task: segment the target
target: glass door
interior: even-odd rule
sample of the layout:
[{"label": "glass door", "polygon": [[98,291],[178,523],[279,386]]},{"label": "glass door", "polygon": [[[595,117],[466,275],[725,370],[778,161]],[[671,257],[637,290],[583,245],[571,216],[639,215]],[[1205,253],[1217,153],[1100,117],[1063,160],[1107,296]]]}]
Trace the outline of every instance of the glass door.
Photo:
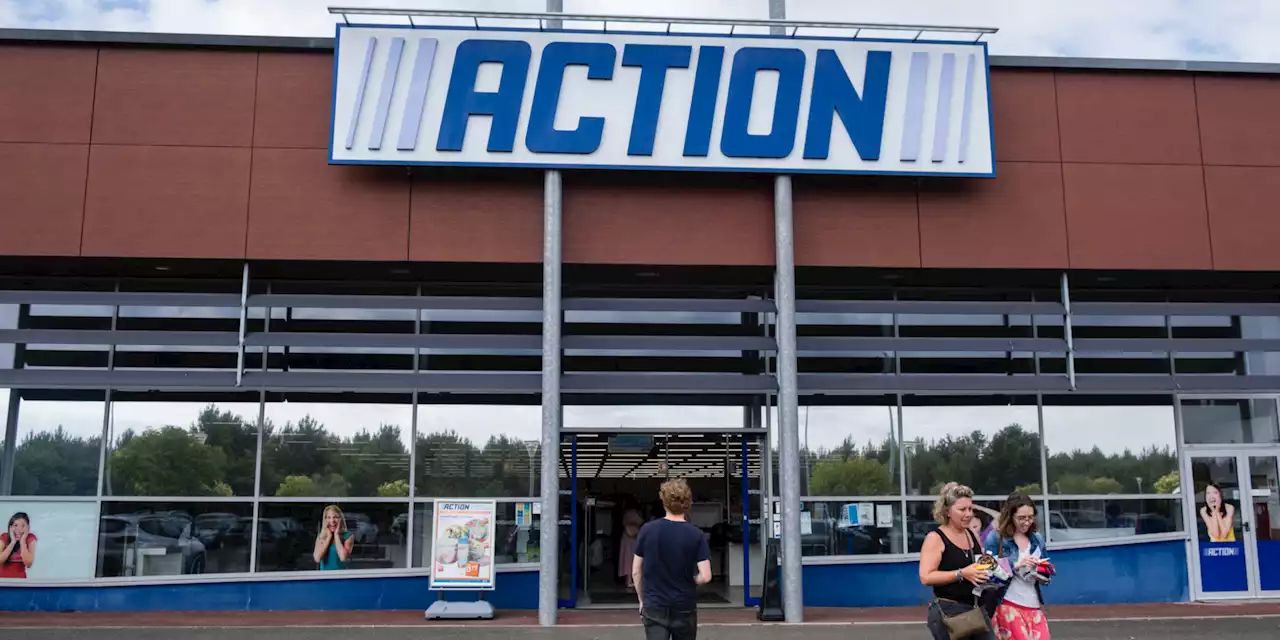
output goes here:
[{"label": "glass door", "polygon": [[1189,456],[1191,485],[1194,495],[1194,508],[1192,516],[1195,524],[1199,591],[1204,598],[1245,597],[1252,595],[1249,565],[1245,537],[1248,512],[1241,508],[1246,490],[1239,456],[1233,453],[1222,453]]},{"label": "glass door", "polygon": [[1276,450],[1225,450],[1209,452],[1192,452],[1187,459],[1195,509],[1191,515],[1195,528],[1197,589],[1200,597],[1207,599],[1257,597],[1280,594],[1280,456]]},{"label": "glass door", "polygon": [[1249,455],[1248,466],[1250,491],[1249,500],[1252,519],[1252,534],[1255,551],[1254,555],[1257,577],[1257,591],[1260,596],[1271,597],[1280,596],[1280,455],[1275,452],[1266,455]]}]

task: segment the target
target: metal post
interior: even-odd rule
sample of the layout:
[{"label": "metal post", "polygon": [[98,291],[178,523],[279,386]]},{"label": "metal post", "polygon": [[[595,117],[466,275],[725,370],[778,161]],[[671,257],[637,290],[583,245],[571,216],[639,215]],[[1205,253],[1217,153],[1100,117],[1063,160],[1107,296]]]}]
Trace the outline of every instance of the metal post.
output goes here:
[{"label": "metal post", "polygon": [[[557,619],[558,608],[559,512],[559,478],[558,467],[560,431],[562,416],[560,391],[561,383],[561,306],[562,180],[559,170],[546,170],[544,177],[543,283],[542,395],[541,490],[539,601],[539,622],[541,626],[555,626]],[[546,0],[547,13],[563,13],[563,0]],[[559,20],[547,20],[547,29],[562,29],[563,23]]]},{"label": "metal post", "polygon": [[558,600],[558,569],[559,485],[558,462],[561,415],[561,260],[561,193],[562,184],[560,171],[549,170],[545,172],[544,189],[542,393],[541,495],[539,605],[539,621],[542,626],[556,625]]},{"label": "metal post", "polygon": [[1076,388],[1073,333],[1069,278],[1068,274],[1063,272],[1060,280],[1061,302],[1064,308],[1064,336],[1066,347],[1066,364],[1069,387],[1073,392]]},{"label": "metal post", "polygon": [[3,458],[0,467],[4,472],[0,478],[0,495],[11,495],[12,491],[13,472],[16,455],[16,449],[20,399],[19,389],[15,388],[10,390],[7,406],[4,436]]},{"label": "metal post", "polygon": [[[790,175],[775,176],[774,198],[776,261],[778,363],[780,448],[780,497],[782,504],[782,587],[784,618],[789,623],[803,623],[803,601],[800,526],[799,430],[796,346],[794,240],[792,213],[792,183]],[[769,0],[769,19],[786,19],[785,0]],[[771,34],[785,35],[785,27],[771,27]]]}]

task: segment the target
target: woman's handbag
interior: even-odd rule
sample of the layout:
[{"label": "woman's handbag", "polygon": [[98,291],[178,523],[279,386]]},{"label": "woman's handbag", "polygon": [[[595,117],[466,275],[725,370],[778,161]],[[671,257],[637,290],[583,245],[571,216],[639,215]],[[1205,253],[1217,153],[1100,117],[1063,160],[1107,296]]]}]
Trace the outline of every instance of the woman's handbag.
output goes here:
[{"label": "woman's handbag", "polygon": [[959,640],[977,635],[991,633],[988,619],[981,608],[976,607],[954,616],[948,616],[941,610],[943,621],[947,629],[950,640]]}]

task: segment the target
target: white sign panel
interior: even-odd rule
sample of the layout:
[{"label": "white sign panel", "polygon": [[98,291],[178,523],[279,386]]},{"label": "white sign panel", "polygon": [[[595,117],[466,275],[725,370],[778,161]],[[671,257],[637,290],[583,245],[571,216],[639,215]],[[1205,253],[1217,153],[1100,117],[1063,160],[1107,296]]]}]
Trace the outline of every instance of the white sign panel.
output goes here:
[{"label": "white sign panel", "polygon": [[994,170],[986,43],[883,41],[807,37],[635,34],[441,28],[339,26],[338,31],[329,161],[338,164],[445,165],[797,173],[892,174],[994,177]]},{"label": "white sign panel", "polygon": [[430,585],[432,589],[486,590],[495,588],[494,555],[493,551],[495,502],[489,501],[470,501],[436,500],[433,509],[433,531],[435,535],[432,546],[432,566]]}]

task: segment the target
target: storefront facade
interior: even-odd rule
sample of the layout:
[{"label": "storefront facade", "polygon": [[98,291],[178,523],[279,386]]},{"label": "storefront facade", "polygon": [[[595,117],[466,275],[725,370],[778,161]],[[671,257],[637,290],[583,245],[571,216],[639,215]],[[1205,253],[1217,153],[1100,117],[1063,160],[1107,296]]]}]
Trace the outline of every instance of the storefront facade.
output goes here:
[{"label": "storefront facade", "polygon": [[[26,513],[39,554],[25,581],[0,581],[0,608],[50,610],[423,608],[435,598],[425,587],[435,498],[490,498],[498,501],[497,608],[538,608],[541,517],[523,525],[515,513],[556,504],[559,606],[609,605],[614,526],[624,495],[648,501],[659,478],[689,476],[723,552],[716,568],[720,600],[751,605],[759,595],[763,541],[773,534],[772,505],[781,502],[780,381],[789,367],[780,344],[774,181],[769,173],[564,170],[557,331],[546,333],[544,172],[533,168],[332,165],[334,68],[333,41],[3,32],[0,53],[0,401],[7,409],[0,472],[0,516]],[[803,600],[809,606],[913,605],[927,601],[914,565],[938,485],[953,480],[971,484],[989,509],[1014,489],[1036,496],[1059,576],[1046,594],[1052,605],[1274,596],[1280,589],[1280,490],[1277,486],[1280,317],[1272,208],[1280,178],[1280,81],[1269,66],[991,58],[989,93],[996,177],[795,175],[792,186],[798,456]],[[327,504],[340,505],[357,548],[345,573],[317,572],[311,554],[320,515]],[[546,455],[544,345],[559,344],[558,448]]]}]

